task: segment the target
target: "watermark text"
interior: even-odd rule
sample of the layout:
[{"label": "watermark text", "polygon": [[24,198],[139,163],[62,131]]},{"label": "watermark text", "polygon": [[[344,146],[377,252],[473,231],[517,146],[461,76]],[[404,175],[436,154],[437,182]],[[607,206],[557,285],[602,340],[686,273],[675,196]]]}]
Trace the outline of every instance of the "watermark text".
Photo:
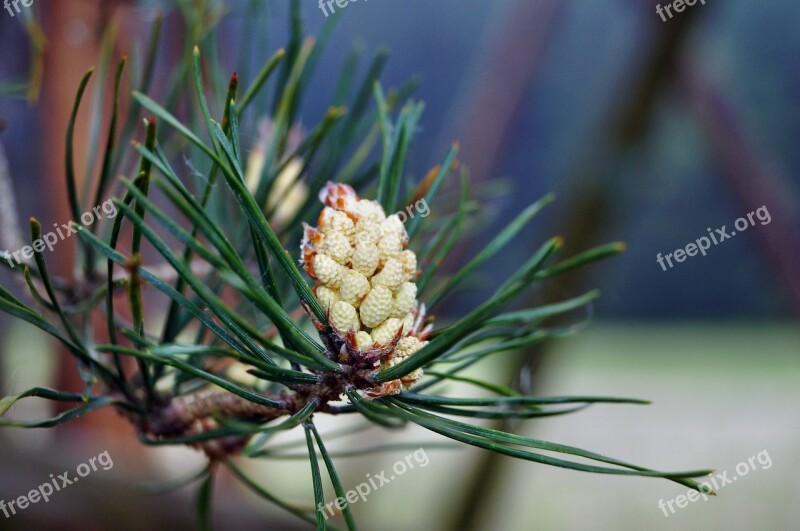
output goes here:
[{"label": "watermark text", "polygon": [[7,519],[17,514],[17,511],[21,511],[43,500],[45,503],[49,503],[51,495],[59,491],[87,476],[94,471],[98,471],[98,464],[105,472],[113,467],[113,462],[107,450],[97,456],[89,459],[86,463],[82,463],[76,467],[75,474],[71,478],[69,470],[59,475],[50,474],[50,480],[41,484],[36,488],[8,502],[0,499],[0,509]]},{"label": "watermark text", "polygon": [[666,518],[675,513],[677,509],[681,509],[687,507],[689,503],[697,501],[701,498],[706,502],[708,499],[708,495],[736,481],[740,478],[745,476],[749,473],[758,469],[756,463],[760,465],[760,469],[765,470],[771,468],[772,464],[772,460],[766,449],[737,464],[735,468],[736,474],[729,476],[729,471],[724,471],[720,473],[716,473],[707,480],[700,483],[698,489],[700,490],[689,490],[686,495],[680,495],[673,499],[666,501],[660,499],[658,503],[658,507],[663,513]]},{"label": "watermark text", "polygon": [[[33,258],[34,252],[39,253],[46,249],[51,252],[57,243],[66,239],[77,233],[82,227],[75,228],[69,223],[60,225],[56,223],[54,227],[55,230],[42,235],[42,237],[32,242],[32,245],[25,246],[18,250],[14,251],[0,251],[0,259],[7,261],[9,265],[12,269],[16,267],[15,264],[21,264],[28,261]],[[84,213],[80,217],[81,222],[84,226],[88,226],[101,219],[101,213],[104,214],[106,219],[114,218],[118,212],[116,206],[109,200]]]},{"label": "watermark text", "polygon": [[699,253],[704,257],[712,245],[717,245],[722,242],[735,236],[737,232],[742,232],[755,225],[757,219],[762,226],[771,223],[771,217],[766,206],[761,206],[760,208],[747,214],[747,217],[740,217],[734,223],[735,230],[728,231],[726,224],[712,231],[712,228],[707,228],[708,236],[703,236],[685,246],[665,255],[657,254],[657,262],[661,267],[664,272],[668,269],[674,267],[673,260],[677,263],[685,261],[687,257],[692,257]]},{"label": "watermark text", "polygon": [[699,1],[701,5],[705,5],[706,0],[674,0],[673,2],[669,3],[662,7],[659,3],[656,8],[656,12],[661,18],[663,22],[667,22],[667,16],[671,19],[673,18],[673,14],[671,10],[674,9],[676,13],[683,12],[687,6],[694,6]]},{"label": "watermark text", "polygon": [[360,499],[363,503],[371,493],[401,476],[418,465],[422,468],[426,467],[429,463],[429,458],[422,447],[408,455],[402,460],[395,462],[391,470],[392,474],[387,477],[387,471],[383,470],[379,473],[374,475],[370,473],[366,475],[368,482],[361,483],[341,497],[324,505],[320,502],[316,509],[323,514],[326,520],[334,514],[334,507],[340,511],[344,510],[348,505],[356,503]]}]

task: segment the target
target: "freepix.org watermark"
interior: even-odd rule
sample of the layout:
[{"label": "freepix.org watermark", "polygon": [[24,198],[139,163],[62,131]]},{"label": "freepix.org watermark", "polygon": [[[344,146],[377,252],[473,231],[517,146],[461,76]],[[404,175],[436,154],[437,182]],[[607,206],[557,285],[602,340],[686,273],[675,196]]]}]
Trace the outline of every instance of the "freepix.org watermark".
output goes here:
[{"label": "freepix.org watermark", "polygon": [[[336,7],[342,9],[346,7],[351,3],[357,2],[359,0],[319,0],[319,7],[327,19],[330,14],[336,13]],[[365,2],[368,0],[362,0]]]},{"label": "freepix.org watermark", "polygon": [[98,464],[105,472],[113,467],[113,462],[107,450],[100,454],[77,466],[73,476],[67,471],[57,476],[50,474],[50,480],[29,491],[28,493],[10,501],[0,500],[0,509],[7,519],[17,514],[17,511],[21,511],[41,501],[48,503],[53,494],[61,490],[98,470]]},{"label": "freepix.org watermark", "polygon": [[9,14],[13,17],[21,12],[20,4],[24,7],[28,8],[32,6],[35,0],[4,0],[3,7],[7,10]]},{"label": "freepix.org watermark", "polygon": [[[18,250],[13,252],[7,251],[0,252],[0,259],[7,261],[11,268],[16,268],[15,264],[21,264],[31,259],[34,255],[34,251],[38,253],[46,249],[51,252],[57,243],[66,239],[77,233],[79,229],[73,228],[70,223],[59,225],[56,223],[54,226],[55,230],[42,235],[40,239],[35,240],[31,245],[25,246]],[[118,211],[116,207],[110,199],[100,205],[94,207],[92,211],[87,211],[80,216],[81,223],[85,226],[89,226],[101,218],[101,213],[105,215],[106,219],[112,219],[117,215]]]},{"label": "freepix.org watermark", "polygon": [[656,8],[656,12],[661,18],[663,22],[667,21],[666,13],[671,20],[673,17],[671,10],[674,9],[678,13],[683,12],[687,6],[692,7],[699,1],[700,4],[705,5],[706,0],[675,0],[662,7],[659,3]]},{"label": "freepix.org watermark", "polygon": [[663,256],[660,252],[657,255],[657,262],[661,267],[663,271],[674,266],[672,259],[674,258],[675,262],[684,262],[686,258],[695,256],[699,253],[704,257],[712,245],[716,245],[736,235],[737,231],[742,232],[755,225],[757,219],[762,226],[771,223],[771,217],[766,206],[761,206],[760,208],[747,214],[746,217],[740,217],[734,223],[735,230],[728,232],[726,224],[712,232],[712,228],[707,228],[708,236],[703,236],[685,246]]},{"label": "freepix.org watermark", "polygon": [[421,218],[425,218],[430,215],[430,208],[425,198],[423,198],[409,205],[403,210],[396,212],[397,215],[402,223],[404,223],[410,219],[412,219],[416,216],[417,212]]},{"label": "freepix.org watermark", "polygon": [[363,503],[371,493],[401,476],[418,465],[422,468],[426,467],[429,463],[429,458],[422,447],[408,455],[402,460],[395,462],[391,470],[392,474],[387,478],[387,471],[383,470],[379,473],[374,475],[370,474],[366,475],[368,482],[361,483],[341,497],[324,505],[320,502],[317,507],[317,510],[322,513],[326,520],[334,514],[334,506],[341,511],[349,504],[354,504],[360,499]]},{"label": "freepix.org watermark", "polygon": [[710,479],[699,484],[700,493],[696,490],[689,490],[686,495],[680,495],[673,499],[666,502],[661,498],[658,503],[658,508],[663,512],[665,517],[668,517],[676,512],[676,505],[678,509],[685,508],[690,502],[694,502],[702,498],[706,502],[708,499],[708,495],[745,476],[752,471],[757,471],[756,462],[761,465],[760,470],[770,469],[773,463],[766,449],[755,455],[750,457],[745,461],[738,463],[735,468],[736,475],[728,477],[728,471],[714,474]]}]

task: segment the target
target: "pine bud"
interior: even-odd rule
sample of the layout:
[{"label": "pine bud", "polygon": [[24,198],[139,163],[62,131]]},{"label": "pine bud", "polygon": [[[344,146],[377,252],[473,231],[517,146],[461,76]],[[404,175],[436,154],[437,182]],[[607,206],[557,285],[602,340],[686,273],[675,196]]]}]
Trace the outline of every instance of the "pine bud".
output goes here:
[{"label": "pine bud", "polygon": [[[305,269],[316,282],[314,292],[328,313],[333,334],[338,336],[339,344],[346,343],[351,351],[361,353],[364,359],[379,359],[381,366],[390,367],[412,355],[426,344],[418,337],[421,318],[415,281],[417,270],[416,254],[405,248],[410,240],[399,215],[387,216],[379,203],[359,198],[351,186],[328,183],[319,195],[325,205],[319,217],[317,228],[306,226],[302,255]],[[407,388],[421,377],[421,371],[417,370],[399,380],[372,390],[371,396],[380,396]]]}]

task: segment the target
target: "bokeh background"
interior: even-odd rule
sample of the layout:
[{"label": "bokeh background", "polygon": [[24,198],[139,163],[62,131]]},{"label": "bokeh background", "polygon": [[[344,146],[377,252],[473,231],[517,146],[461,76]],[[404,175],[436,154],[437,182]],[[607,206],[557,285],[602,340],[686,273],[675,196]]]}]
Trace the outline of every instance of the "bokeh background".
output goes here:
[{"label": "bokeh background", "polygon": [[[442,307],[442,313],[463,311],[488,294],[543,238],[562,233],[570,252],[615,239],[627,242],[627,253],[572,275],[534,296],[546,300],[576,295],[594,286],[602,291],[579,334],[485,369],[531,393],[622,395],[654,400],[651,406],[601,406],[573,416],[532,421],[512,427],[520,433],[582,447],[660,469],[715,468],[733,475],[737,464],[765,450],[773,462],[722,488],[715,499],[695,502],[666,518],[657,504],[687,492],[664,480],[585,475],[467,450],[429,449],[430,465],[410,472],[353,507],[365,530],[797,529],[800,524],[800,414],[800,328],[800,79],[800,4],[789,0],[706,0],[662,22],[652,0],[357,0],[342,10],[304,102],[309,125],[315,123],[329,107],[337,75],[354,44],[371,56],[383,45],[392,50],[383,83],[397,86],[414,74],[423,81],[415,96],[428,105],[408,171],[419,176],[441,159],[453,139],[461,141],[461,163],[492,192],[485,206],[486,223],[456,255],[467,257],[524,207],[551,190],[560,199],[465,291]],[[35,60],[22,18],[0,10],[0,116],[7,171],[15,188],[20,225],[32,214],[50,223],[67,219],[63,181],[64,133],[76,85],[87,67],[98,62],[102,30],[114,19],[120,24],[115,53],[141,49],[157,9],[165,9],[167,30],[158,70],[163,75],[177,64],[187,38],[170,1],[36,0],[33,7],[47,41],[43,57],[41,93],[37,103],[7,94],[28,78]],[[56,474],[108,449],[115,466],[8,520],[0,515],[1,529],[191,529],[191,491],[146,495],[144,485],[190,474],[203,464],[200,455],[189,451],[139,448],[131,428],[109,413],[50,431],[0,432],[0,499],[10,500]],[[31,328],[0,317],[0,390],[5,396],[45,382],[75,384],[56,348]],[[258,23],[270,46],[241,54],[241,39],[250,1],[233,0],[222,24],[221,62],[231,71],[256,68],[287,39],[287,2],[271,0]],[[248,495],[229,478],[219,483],[216,520],[219,529],[303,529],[299,523]],[[764,205],[772,218],[664,272],[655,260]],[[259,464],[258,477],[294,500],[310,500],[307,462]],[[345,483],[354,485],[406,455],[398,453],[351,459],[341,465]],[[302,0],[308,32],[319,35],[327,19],[313,0]],[[340,440],[340,448],[387,437],[377,429]],[[36,402],[15,406],[19,415],[45,416],[49,407]],[[436,441],[435,435],[409,430],[403,440]],[[335,430],[342,425],[332,418],[321,426]],[[80,137],[77,143],[88,150],[93,140]],[[153,94],[164,88],[157,74]]]}]

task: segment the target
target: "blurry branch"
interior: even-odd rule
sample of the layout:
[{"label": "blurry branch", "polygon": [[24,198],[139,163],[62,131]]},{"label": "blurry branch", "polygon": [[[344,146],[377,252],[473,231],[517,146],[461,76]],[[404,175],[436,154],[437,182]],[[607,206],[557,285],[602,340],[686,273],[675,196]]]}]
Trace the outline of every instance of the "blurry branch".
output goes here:
[{"label": "blurry branch", "polygon": [[17,219],[17,211],[16,200],[4,145],[0,141],[0,229],[0,253],[16,250],[24,246],[22,235]]},{"label": "blurry branch", "polygon": [[744,120],[718,83],[703,75],[688,62],[681,72],[681,84],[689,104],[708,137],[711,147],[724,169],[737,200],[747,209],[765,205],[771,214],[770,230],[753,232],[763,247],[767,256],[777,273],[795,314],[800,315],[800,277],[796,274],[800,261],[800,211],[797,193],[787,176],[781,172],[778,166],[756,147],[747,133]]},{"label": "blurry branch", "polygon": [[[445,126],[443,131],[455,131],[455,138],[459,138],[464,152],[464,162],[478,183],[496,170],[502,146],[506,140],[526,94],[536,79],[544,51],[552,40],[555,22],[566,5],[557,1],[547,0],[538,2],[520,1],[504,15],[501,25],[493,25],[483,34],[483,45],[476,49],[487,50],[468,78],[466,85],[476,88],[463,95],[453,107],[455,127]],[[480,515],[500,483],[499,464],[501,458],[497,453],[479,454],[471,480],[465,482],[468,487],[460,503],[461,507],[451,513],[457,517],[450,523],[454,529],[476,529]],[[508,422],[498,422],[499,427],[508,429]]]},{"label": "blurry branch", "polygon": [[494,170],[508,134],[541,64],[541,58],[549,43],[556,19],[566,4],[555,0],[518,1],[512,8],[505,10],[500,24],[491,24],[482,37],[482,44],[475,49],[487,51],[474,65],[463,85],[474,89],[467,91],[452,107],[453,124],[442,129],[447,132],[447,144],[452,137],[460,139],[463,161],[470,169],[476,183],[487,178]]},{"label": "blurry branch", "polygon": [[[621,105],[618,109],[612,109],[606,135],[610,140],[606,144],[600,143],[584,160],[581,166],[576,169],[567,181],[578,184],[578,191],[572,195],[576,200],[563,211],[572,213],[565,232],[566,249],[572,250],[585,248],[597,240],[607,228],[610,221],[609,215],[614,212],[613,203],[618,189],[624,185],[619,181],[620,165],[632,151],[638,147],[647,134],[657,101],[676,78],[676,66],[690,29],[703,11],[699,10],[688,10],[668,24],[655,23],[660,34],[655,37],[653,48],[643,61],[638,78],[631,90],[620,99]],[[568,274],[560,280],[563,285],[569,285],[577,280],[581,272]]]},{"label": "blurry branch", "polygon": [[[678,58],[690,29],[701,12],[688,10],[668,24],[658,24],[655,29],[661,33],[654,38],[654,46],[643,60],[637,82],[621,101],[623,106],[611,111],[606,137],[610,141],[590,151],[568,181],[575,185],[574,200],[562,210],[572,214],[566,220],[564,234],[567,253],[592,246],[607,228],[616,191],[623,184],[618,181],[620,164],[632,150],[636,148],[647,132],[656,103],[666,88],[674,78]],[[480,461],[472,480],[466,483],[474,486],[467,495],[460,510],[456,529],[476,530],[480,524],[485,505],[495,498],[494,493],[501,484],[503,471],[498,454],[488,453],[480,456]],[[482,167],[485,174],[496,169],[495,145],[499,145],[519,104],[518,98],[510,115],[504,124],[494,124],[503,129],[486,128],[481,121],[475,121],[464,129],[484,135],[479,142],[464,151],[481,153],[484,158],[466,162],[473,168]],[[513,31],[507,31],[508,43],[500,45],[492,56],[504,57],[503,61],[516,57],[538,64],[530,59],[530,55],[518,53],[518,49],[529,49],[530,44],[524,45],[518,41],[525,41]],[[512,371],[513,377],[526,378],[544,355],[544,347],[533,345]],[[567,286],[581,286],[582,270],[575,270],[549,283],[545,299],[552,293],[565,292]],[[522,13],[515,13],[514,20],[528,32],[533,33],[530,29],[536,9],[557,8],[546,3],[526,3]],[[493,114],[498,101],[492,100],[488,103],[479,98],[461,109],[485,109]],[[505,89],[508,81],[521,82],[522,78],[504,79],[501,72],[491,76],[489,82]],[[556,13],[536,13],[536,17],[542,17],[551,25]],[[523,87],[526,91],[533,78],[533,71],[525,75]],[[512,89],[510,94],[524,94],[522,90]],[[509,429],[506,420],[499,429]],[[472,112],[464,112],[468,116],[479,116]],[[477,93],[488,93],[488,87]]]}]

